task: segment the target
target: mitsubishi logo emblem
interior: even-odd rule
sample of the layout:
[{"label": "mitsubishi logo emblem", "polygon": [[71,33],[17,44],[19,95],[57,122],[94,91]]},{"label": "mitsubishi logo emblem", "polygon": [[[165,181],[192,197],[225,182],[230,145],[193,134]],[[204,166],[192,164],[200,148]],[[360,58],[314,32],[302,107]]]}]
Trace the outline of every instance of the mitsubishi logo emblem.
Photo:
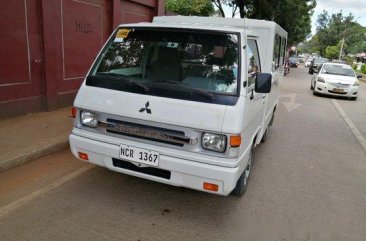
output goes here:
[{"label": "mitsubishi logo emblem", "polygon": [[149,114],[153,113],[151,111],[151,109],[149,109],[149,100],[147,103],[146,101],[145,108],[142,108],[138,111],[140,112],[144,112],[146,110],[147,113]]}]

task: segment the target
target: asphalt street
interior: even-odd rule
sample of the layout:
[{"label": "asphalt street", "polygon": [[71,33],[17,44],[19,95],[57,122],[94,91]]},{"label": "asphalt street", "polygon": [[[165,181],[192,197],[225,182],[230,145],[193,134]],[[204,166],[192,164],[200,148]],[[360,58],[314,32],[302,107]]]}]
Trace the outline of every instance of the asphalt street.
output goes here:
[{"label": "asphalt street", "polygon": [[355,101],[318,96],[313,96],[310,86],[311,77],[305,68],[300,66],[285,77],[281,86],[282,92],[274,123],[267,141],[255,149],[255,160],[247,193],[242,197],[231,196],[223,197],[157,183],[125,175],[83,163],[73,158],[69,150],[45,157],[33,162],[0,174],[0,241],[37,240],[124,240],[128,241],[169,240],[225,240],[292,241],[325,240],[364,241],[366,236],[366,149],[362,141],[366,136],[366,84],[362,82],[359,98]]}]

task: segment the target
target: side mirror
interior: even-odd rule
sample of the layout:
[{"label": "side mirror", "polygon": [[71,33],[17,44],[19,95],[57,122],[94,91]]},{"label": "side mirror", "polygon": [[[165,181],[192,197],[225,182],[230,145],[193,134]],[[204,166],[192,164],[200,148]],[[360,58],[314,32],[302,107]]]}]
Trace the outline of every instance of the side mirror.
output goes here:
[{"label": "side mirror", "polygon": [[362,78],[362,75],[358,74],[360,75],[357,75],[357,78],[360,79]]},{"label": "side mirror", "polygon": [[255,92],[260,93],[270,93],[272,84],[272,75],[268,73],[259,73],[256,78],[255,81]]}]

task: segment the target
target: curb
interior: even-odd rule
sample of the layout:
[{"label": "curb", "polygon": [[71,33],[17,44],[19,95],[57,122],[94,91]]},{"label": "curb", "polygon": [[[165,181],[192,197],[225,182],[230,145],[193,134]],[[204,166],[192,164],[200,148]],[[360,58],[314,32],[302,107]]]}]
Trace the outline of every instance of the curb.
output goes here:
[{"label": "curb", "polygon": [[67,138],[63,140],[52,144],[47,145],[28,153],[6,160],[0,162],[0,173],[1,173],[10,169],[20,166],[24,164],[35,160],[41,157],[43,157],[63,150],[69,147],[69,143],[68,138]]},{"label": "curb", "polygon": [[360,78],[362,79],[358,79],[364,82],[366,82],[366,79]]}]

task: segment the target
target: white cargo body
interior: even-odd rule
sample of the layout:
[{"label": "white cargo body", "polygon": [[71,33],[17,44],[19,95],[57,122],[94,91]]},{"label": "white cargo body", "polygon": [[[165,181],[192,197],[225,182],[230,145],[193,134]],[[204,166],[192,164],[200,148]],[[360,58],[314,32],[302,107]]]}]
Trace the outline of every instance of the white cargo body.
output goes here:
[{"label": "white cargo body", "polygon": [[279,87],[284,71],[284,57],[286,46],[287,34],[277,23],[262,20],[172,16],[173,17],[155,17],[152,23],[144,23],[121,25],[116,29],[99,54],[83,83],[74,102],[75,112],[74,127],[70,136],[71,152],[79,159],[119,172],[159,182],[222,195],[234,194],[241,195],[246,190],[254,147],[267,137],[268,129],[272,124],[275,110],[278,103]]}]

